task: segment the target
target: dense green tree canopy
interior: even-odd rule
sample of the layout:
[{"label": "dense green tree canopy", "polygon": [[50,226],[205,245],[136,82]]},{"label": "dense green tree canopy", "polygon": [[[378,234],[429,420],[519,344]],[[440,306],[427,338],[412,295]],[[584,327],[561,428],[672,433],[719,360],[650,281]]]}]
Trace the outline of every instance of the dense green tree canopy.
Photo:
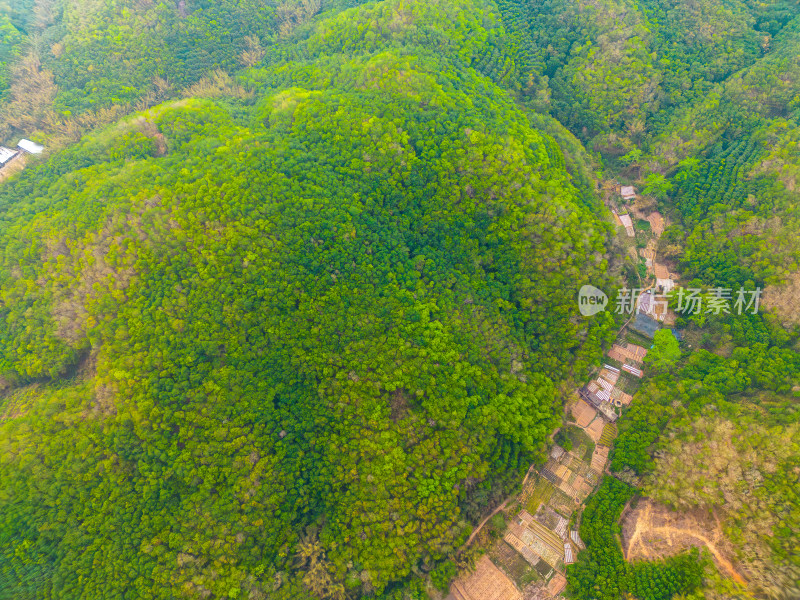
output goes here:
[{"label": "dense green tree canopy", "polygon": [[[26,136],[45,143],[50,153],[0,184],[0,598],[342,598],[347,597],[424,598],[426,582],[443,590],[454,573],[453,556],[489,504],[495,504],[543,454],[560,417],[562,390],[582,382],[614,334],[612,314],[581,319],[574,299],[582,284],[613,288],[626,252],[612,238],[611,218],[598,193],[631,182],[669,223],[657,253],[696,287],[769,288],[766,305],[778,315],[706,315],[678,320],[695,344],[680,346],[671,333],[658,333],[643,387],[623,416],[611,468],[643,477],[645,492],[676,505],[730,507],[730,534],[739,547],[764,557],[758,591],[796,585],[798,336],[790,286],[800,279],[798,180],[800,176],[800,16],[793,0],[595,0],[285,0],[0,0],[0,137],[9,145]],[[635,489],[609,479],[587,505],[580,532],[590,546],[570,572],[569,594],[577,598],[661,598],[700,592],[702,565],[693,553],[639,566],[626,563],[616,542],[615,520]],[[743,488],[710,487],[679,459],[681,439],[707,455],[704,439],[736,446],[729,468],[752,474],[752,506],[743,510]],[[760,454],[770,434],[785,442],[772,463]],[[745,527],[748,518],[769,524],[769,531]],[[731,443],[734,422],[745,440]]]},{"label": "dense green tree canopy", "polygon": [[321,34],[307,43],[351,48],[347,56],[328,51],[316,61],[283,63],[250,72],[255,101],[193,99],[163,104],[91,136],[0,189],[3,311],[0,359],[8,418],[2,421],[0,575],[13,597],[94,598],[266,595],[291,598],[305,590],[333,597],[344,584],[371,593],[451,554],[470,527],[462,510],[473,487],[537,457],[557,422],[556,384],[596,361],[608,322],[600,319],[589,326],[572,318],[580,281],[605,279],[608,228],[583,205],[550,137],[534,128],[508,95],[483,76],[442,56],[402,47],[359,54],[371,8],[325,26],[341,39]]}]

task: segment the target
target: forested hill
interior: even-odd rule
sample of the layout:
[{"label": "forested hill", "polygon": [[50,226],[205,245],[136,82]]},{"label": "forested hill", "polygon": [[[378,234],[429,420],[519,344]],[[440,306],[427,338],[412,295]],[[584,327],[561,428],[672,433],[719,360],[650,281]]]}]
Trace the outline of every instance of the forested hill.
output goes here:
[{"label": "forested hill", "polygon": [[574,300],[582,281],[606,281],[609,229],[574,185],[555,140],[534,127],[507,92],[471,66],[503,32],[498,14],[481,2],[389,1],[322,18],[288,59],[245,72],[238,82],[222,75],[204,83],[201,97],[167,102],[96,132],[0,187],[2,420],[0,428],[0,598],[297,598],[373,594],[431,569],[453,553],[488,502],[540,456],[561,416],[556,386],[597,360],[609,320],[575,320]]},{"label": "forested hill", "polygon": [[[0,138],[9,145],[26,136],[47,145],[48,153],[0,184],[0,599],[245,598],[359,598],[418,600],[453,577],[457,551],[476,523],[542,458],[552,431],[562,423],[562,389],[583,380],[617,330],[609,313],[581,319],[574,300],[583,283],[611,290],[642,266],[622,256],[601,196],[628,182],[669,221],[657,252],[696,286],[765,286],[770,315],[720,322],[696,344],[735,358],[722,361],[704,353],[646,384],[639,412],[621,426],[619,465],[643,475],[672,472],[653,458],[662,431],[680,432],[685,414],[700,415],[709,397],[726,409],[716,383],[736,379],[723,393],[766,394],[780,423],[797,421],[790,377],[749,388],[761,351],[780,358],[769,370],[797,364],[800,255],[797,182],[800,175],[800,10],[793,0],[496,0],[301,0],[0,0]],[[792,558],[792,508],[785,509],[766,571]],[[674,375],[698,393],[658,394]],[[647,481],[652,496],[670,498],[675,490]],[[770,490],[793,491],[789,475]]]},{"label": "forested hill", "polygon": [[[800,7],[795,0],[778,0],[760,3],[747,0],[680,2],[649,0],[644,2],[522,1],[498,1],[518,69],[517,97],[526,105],[555,116],[576,135],[590,152],[598,153],[605,167],[603,189],[610,190],[621,180],[636,184],[652,207],[661,210],[672,225],[661,239],[659,252],[690,280],[707,285],[775,285],[773,297],[784,298],[788,284],[800,277],[800,224],[797,217],[797,178],[800,156],[796,144],[800,130]],[[783,302],[772,303],[783,319],[797,322]]]},{"label": "forested hill", "polygon": [[0,3],[0,106],[0,137],[4,138],[37,130],[45,132],[58,146],[77,140],[82,133],[111,122],[132,111],[147,108],[171,98],[192,94],[190,87],[217,69],[230,73],[260,62],[266,49],[291,37],[294,31],[323,11],[334,13],[349,4],[346,0],[305,0],[301,2],[277,2],[273,0],[14,0]]}]

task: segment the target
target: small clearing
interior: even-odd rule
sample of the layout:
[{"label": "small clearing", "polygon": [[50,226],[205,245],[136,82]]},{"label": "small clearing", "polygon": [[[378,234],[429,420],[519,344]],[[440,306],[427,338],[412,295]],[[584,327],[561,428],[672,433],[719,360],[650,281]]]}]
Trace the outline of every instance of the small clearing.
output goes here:
[{"label": "small clearing", "polygon": [[746,586],[747,582],[728,557],[733,555],[731,546],[724,536],[718,518],[702,511],[684,511],[679,513],[648,499],[642,499],[634,509],[626,509],[622,517],[623,550],[627,561],[656,559],[677,554],[692,547],[706,547],[720,571],[742,585]]},{"label": "small clearing", "polygon": [[800,324],[800,270],[789,275],[784,283],[780,285],[773,285],[769,286],[764,290],[763,301],[763,307],[775,313],[782,321],[785,326],[789,327],[795,324]]}]

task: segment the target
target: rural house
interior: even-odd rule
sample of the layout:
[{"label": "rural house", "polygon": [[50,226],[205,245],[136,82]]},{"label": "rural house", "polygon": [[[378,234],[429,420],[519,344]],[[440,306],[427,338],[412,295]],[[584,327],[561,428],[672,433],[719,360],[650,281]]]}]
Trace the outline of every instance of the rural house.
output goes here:
[{"label": "rural house", "polygon": [[674,287],[674,282],[666,266],[662,264],[657,263],[654,265],[654,269],[656,280],[656,287],[664,293],[670,292]]},{"label": "rural house", "polygon": [[0,170],[4,167],[14,159],[20,153],[16,150],[14,150],[4,147],[0,147]]},{"label": "rural house", "polygon": [[40,154],[44,151],[44,147],[29,140],[25,139],[21,139],[18,144],[18,148],[23,151],[29,154]]}]

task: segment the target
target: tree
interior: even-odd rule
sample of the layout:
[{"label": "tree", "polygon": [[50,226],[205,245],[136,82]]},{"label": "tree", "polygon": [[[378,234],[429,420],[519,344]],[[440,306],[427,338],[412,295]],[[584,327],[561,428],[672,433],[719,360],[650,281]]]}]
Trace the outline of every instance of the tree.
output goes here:
[{"label": "tree", "polygon": [[650,195],[659,200],[663,200],[667,199],[669,193],[674,187],[672,183],[663,175],[659,173],[650,173],[645,179],[645,186],[642,192],[643,194]]},{"label": "tree", "polygon": [[655,333],[653,346],[650,350],[645,358],[645,363],[657,370],[663,371],[668,369],[680,359],[681,353],[678,341],[670,329],[661,329]]}]

